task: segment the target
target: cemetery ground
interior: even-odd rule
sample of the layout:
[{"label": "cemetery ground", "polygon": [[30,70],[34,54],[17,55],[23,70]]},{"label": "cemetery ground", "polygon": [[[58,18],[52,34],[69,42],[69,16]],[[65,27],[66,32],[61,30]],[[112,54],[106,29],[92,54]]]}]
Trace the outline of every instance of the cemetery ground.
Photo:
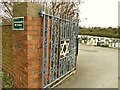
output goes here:
[{"label": "cemetery ground", "polygon": [[56,88],[118,88],[118,50],[116,49],[100,47],[90,46],[88,46],[84,44],[80,44],[79,47],[79,52],[77,62],[77,70],[75,75],[65,81],[60,85]]}]

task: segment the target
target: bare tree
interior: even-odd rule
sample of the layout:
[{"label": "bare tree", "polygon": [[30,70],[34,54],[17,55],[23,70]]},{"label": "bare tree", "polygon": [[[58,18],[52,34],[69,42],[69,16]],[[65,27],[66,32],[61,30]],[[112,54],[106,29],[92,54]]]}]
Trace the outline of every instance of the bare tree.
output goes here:
[{"label": "bare tree", "polygon": [[77,2],[64,2],[60,1],[62,2],[51,2],[51,13],[52,11],[53,15],[60,16],[62,18],[69,19],[69,18],[73,19],[77,19],[79,14],[78,15],[79,11],[79,7],[80,3],[79,1]]},{"label": "bare tree", "polygon": [[1,5],[1,9],[2,11],[0,15],[4,21],[5,20],[11,21],[13,16],[13,12],[12,14],[13,8],[12,10],[13,5],[20,4],[17,2],[2,2],[0,3]]},{"label": "bare tree", "polygon": [[[62,18],[66,18],[66,19],[70,18],[73,19],[77,19],[79,14],[78,15],[79,11],[80,0],[79,2],[79,0],[75,2],[65,2],[61,0],[58,2],[56,0],[53,2],[52,0],[49,4],[49,2],[41,2],[44,0],[40,1],[42,0],[13,0],[12,2],[10,1],[4,2],[4,1],[0,3],[1,5],[2,13],[0,15],[1,16],[3,20],[7,20],[11,21],[13,16],[12,10],[13,12],[12,8],[14,4],[15,5],[23,2],[37,2],[37,3],[42,5],[46,7],[47,8],[49,8],[50,12],[52,12],[53,15],[60,16]],[[44,4],[46,5],[43,5]]]}]

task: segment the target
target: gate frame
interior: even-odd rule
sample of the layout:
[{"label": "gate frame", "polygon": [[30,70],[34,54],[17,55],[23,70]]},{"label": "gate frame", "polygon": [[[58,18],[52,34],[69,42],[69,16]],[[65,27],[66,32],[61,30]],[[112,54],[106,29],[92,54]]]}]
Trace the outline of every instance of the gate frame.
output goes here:
[{"label": "gate frame", "polygon": [[[76,30],[76,39],[78,40],[78,25],[79,19],[78,21],[74,21],[66,19],[60,18],[61,17],[51,15],[44,12],[45,11],[40,11],[39,13],[40,17],[41,15],[43,19],[42,20],[42,24],[43,22],[42,27],[42,88],[54,88],[55,87],[63,81],[68,78],[72,75],[74,75],[76,72],[76,61],[77,63],[76,59],[77,61],[78,50],[76,51],[75,58],[75,67],[70,70],[66,73],[62,75],[56,79],[45,86],[44,85],[44,49],[45,45],[44,43],[45,37],[44,39],[45,33],[44,34],[45,31],[45,21],[46,17],[49,18],[51,18],[52,20],[51,24],[52,23],[53,23],[53,18],[60,19],[58,20],[63,20],[71,23],[72,21],[73,24],[77,24],[75,25],[77,26],[75,32]],[[78,49],[78,42],[77,40],[77,44],[76,49]],[[50,70],[51,68],[51,59],[50,61]],[[48,46],[48,41],[47,43],[47,48]],[[47,68],[47,72],[48,74],[48,70]],[[48,61],[47,64],[48,66]],[[52,33],[52,30],[51,31]],[[51,36],[52,38],[52,35]],[[48,53],[48,50],[47,51]],[[47,56],[48,58],[48,55]]]}]

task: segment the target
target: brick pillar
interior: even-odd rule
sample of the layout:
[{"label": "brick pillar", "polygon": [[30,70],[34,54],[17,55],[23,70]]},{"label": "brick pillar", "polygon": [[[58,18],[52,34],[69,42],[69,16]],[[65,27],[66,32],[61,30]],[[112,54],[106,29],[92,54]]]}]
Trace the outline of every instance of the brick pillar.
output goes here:
[{"label": "brick pillar", "polygon": [[42,18],[38,17],[31,17],[31,20],[27,21],[29,20],[26,21],[27,25],[27,40],[28,44],[27,42],[28,48],[27,48],[28,50],[27,56],[28,58],[28,87],[36,88],[41,87],[42,83]]},{"label": "brick pillar", "polygon": [[25,28],[22,32],[22,30],[16,31],[18,30],[13,30],[13,55],[15,63],[14,66],[14,73],[15,73],[14,77],[15,83],[17,88],[41,88],[42,78],[42,19],[38,14],[38,13],[40,9],[39,5],[38,5],[35,3],[21,3],[23,4],[19,4],[15,6],[14,5],[13,12],[14,17],[24,17],[25,21]]}]

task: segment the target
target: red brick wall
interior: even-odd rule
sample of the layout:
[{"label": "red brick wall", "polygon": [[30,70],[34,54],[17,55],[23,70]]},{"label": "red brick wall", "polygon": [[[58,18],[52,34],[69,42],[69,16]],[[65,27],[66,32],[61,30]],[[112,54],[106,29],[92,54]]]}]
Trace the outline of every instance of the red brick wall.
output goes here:
[{"label": "red brick wall", "polygon": [[37,17],[25,16],[25,29],[23,30],[12,30],[12,26],[3,26],[3,31],[2,35],[3,39],[3,59],[3,70],[7,71],[9,73],[14,77],[15,85],[18,88],[41,88],[42,84],[42,19],[41,17]]},{"label": "red brick wall", "polygon": [[2,28],[2,69],[7,72],[11,74],[12,75],[13,75],[14,69],[13,65],[14,65],[13,55],[12,51],[13,53],[12,46],[12,25],[3,25]]},{"label": "red brick wall", "polygon": [[16,87],[21,88],[21,87],[23,88],[27,88],[28,84],[28,82],[27,78],[28,74],[27,71],[28,73],[27,69],[28,67],[27,52],[27,46],[28,48],[27,41],[27,31],[26,29],[24,30],[13,30],[13,34],[12,32],[13,36],[13,52],[14,62],[15,60],[14,64],[14,68],[15,76],[14,74],[15,85]]}]

